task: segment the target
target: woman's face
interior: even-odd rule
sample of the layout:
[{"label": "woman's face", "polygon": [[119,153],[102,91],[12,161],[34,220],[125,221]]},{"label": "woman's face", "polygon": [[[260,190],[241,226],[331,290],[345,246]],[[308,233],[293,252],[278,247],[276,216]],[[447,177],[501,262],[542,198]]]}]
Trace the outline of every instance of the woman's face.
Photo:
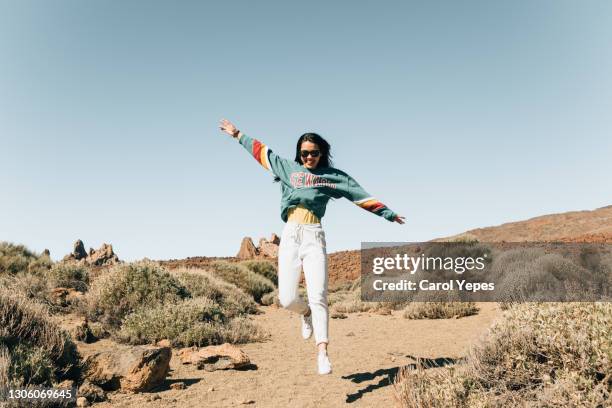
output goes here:
[{"label": "woman's face", "polygon": [[[300,152],[300,156],[303,164],[305,168],[311,169],[315,169],[319,162],[321,157],[321,153],[317,144],[308,141],[304,141],[301,145]],[[310,152],[306,157],[305,152]],[[313,157],[313,153],[318,155],[315,157]]]}]

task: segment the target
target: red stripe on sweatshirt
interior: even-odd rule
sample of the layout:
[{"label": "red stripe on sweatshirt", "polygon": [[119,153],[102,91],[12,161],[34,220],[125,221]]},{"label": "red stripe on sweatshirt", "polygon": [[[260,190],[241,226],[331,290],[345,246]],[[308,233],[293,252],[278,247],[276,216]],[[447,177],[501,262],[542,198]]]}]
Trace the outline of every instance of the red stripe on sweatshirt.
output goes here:
[{"label": "red stripe on sweatshirt", "polygon": [[264,147],[262,143],[257,140],[253,140],[252,153],[256,160],[262,165],[264,165],[261,160],[261,152]]},{"label": "red stripe on sweatshirt", "polygon": [[369,201],[367,202],[362,204],[361,206],[365,209],[372,212],[376,212],[385,208],[387,207],[382,203],[378,201]]}]

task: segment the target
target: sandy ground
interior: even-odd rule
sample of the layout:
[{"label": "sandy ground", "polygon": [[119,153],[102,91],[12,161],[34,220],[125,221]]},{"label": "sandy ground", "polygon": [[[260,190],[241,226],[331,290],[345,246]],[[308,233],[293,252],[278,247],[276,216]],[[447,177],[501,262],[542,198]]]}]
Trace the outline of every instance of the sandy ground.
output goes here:
[{"label": "sandy ground", "polygon": [[[400,367],[414,363],[416,357],[437,359],[444,358],[454,359],[464,356],[469,346],[483,336],[492,323],[501,313],[496,303],[481,303],[478,315],[459,319],[441,320],[410,320],[402,318],[399,311],[387,316],[365,313],[349,314],[347,319],[331,319],[329,354],[333,369],[332,374],[323,376],[316,373],[316,351],[313,337],[307,341],[301,338],[299,316],[273,306],[261,307],[266,313],[252,317],[272,333],[271,341],[241,345],[257,368],[243,371],[232,370],[207,372],[188,365],[181,365],[177,358],[172,358],[170,375],[163,387],[156,392],[131,395],[111,393],[107,402],[95,404],[96,407],[316,407],[388,407],[394,405],[392,379]],[[171,390],[169,384],[181,381],[188,386],[183,390]],[[155,394],[159,399],[151,401]]]}]

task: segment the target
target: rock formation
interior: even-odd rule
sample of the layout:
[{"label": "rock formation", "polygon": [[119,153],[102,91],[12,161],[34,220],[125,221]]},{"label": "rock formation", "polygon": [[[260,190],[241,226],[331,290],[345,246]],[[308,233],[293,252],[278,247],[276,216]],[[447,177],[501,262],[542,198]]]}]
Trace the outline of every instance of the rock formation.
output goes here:
[{"label": "rock formation", "polygon": [[269,258],[274,258],[278,257],[278,248],[280,243],[280,239],[277,234],[273,233],[270,239],[260,238],[258,247],[255,246],[250,236],[243,238],[240,249],[237,255],[237,258],[242,259]]},{"label": "rock formation", "polygon": [[72,252],[64,257],[62,261],[65,262],[74,262],[83,263],[87,265],[103,266],[104,265],[113,265],[119,263],[119,259],[113,250],[112,245],[104,243],[97,251],[91,248],[88,254],[86,251],[83,242],[79,239],[74,244],[74,248]]}]

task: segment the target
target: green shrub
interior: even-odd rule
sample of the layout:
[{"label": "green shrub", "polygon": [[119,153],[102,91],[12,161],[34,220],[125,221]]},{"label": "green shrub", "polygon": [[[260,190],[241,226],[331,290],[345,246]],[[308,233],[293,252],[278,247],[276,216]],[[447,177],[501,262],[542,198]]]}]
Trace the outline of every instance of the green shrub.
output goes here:
[{"label": "green shrub", "polygon": [[48,256],[36,254],[22,245],[17,245],[3,241],[0,244],[0,275],[5,274],[15,274],[19,272],[28,272],[36,274],[43,273],[51,267],[52,263],[51,259]]},{"label": "green shrub", "polygon": [[216,277],[210,272],[200,269],[190,269],[182,268],[171,272],[187,290],[192,298],[202,297],[210,299],[219,304],[222,310],[224,315],[230,318],[242,314],[253,314],[258,313],[257,305],[252,297],[234,285]]},{"label": "green shrub", "polygon": [[162,339],[169,339],[174,347],[203,346],[226,343],[244,343],[252,341],[259,341],[264,337],[260,328],[244,316],[230,319],[223,315],[221,307],[210,299],[199,297],[192,299],[188,299],[175,304],[170,303],[151,308],[144,308],[127,316],[118,334],[120,340],[134,344],[153,343]]},{"label": "green shrub", "polygon": [[52,283],[52,287],[60,287],[73,288],[82,291],[86,291],[89,283],[89,273],[87,268],[81,265],[66,263],[57,263],[52,266],[47,275]]},{"label": "green shrub", "polygon": [[257,302],[261,302],[262,295],[274,291],[275,287],[273,283],[268,279],[250,270],[242,265],[230,263],[223,261],[216,261],[211,264],[215,274],[228,282],[232,283],[252,296]]},{"label": "green shrub", "polygon": [[122,320],[131,313],[141,308],[154,307],[168,303],[175,303],[189,296],[187,289],[173,276],[164,268],[152,262],[138,262],[117,266],[103,275],[94,280],[87,295],[85,305],[85,314],[93,321],[101,321],[108,329],[115,329],[121,326]]},{"label": "green shrub", "polygon": [[154,306],[142,308],[128,315],[124,320],[118,335],[121,340],[134,344],[153,343],[162,339],[167,339],[171,341],[177,346],[182,345],[181,335],[199,325],[209,323],[226,321],[226,317],[222,313],[220,306],[212,300],[202,297],[189,299],[176,303],[161,304]]},{"label": "green shrub", "polygon": [[32,384],[50,386],[55,382],[54,370],[55,368],[49,352],[38,346],[34,346],[27,342],[23,342],[18,344],[9,351],[10,362],[8,372],[8,376],[14,384]]},{"label": "green shrub", "polygon": [[278,274],[276,266],[272,262],[260,260],[249,260],[243,261],[240,264],[244,266],[248,269],[270,280],[276,286],[278,286]]}]

